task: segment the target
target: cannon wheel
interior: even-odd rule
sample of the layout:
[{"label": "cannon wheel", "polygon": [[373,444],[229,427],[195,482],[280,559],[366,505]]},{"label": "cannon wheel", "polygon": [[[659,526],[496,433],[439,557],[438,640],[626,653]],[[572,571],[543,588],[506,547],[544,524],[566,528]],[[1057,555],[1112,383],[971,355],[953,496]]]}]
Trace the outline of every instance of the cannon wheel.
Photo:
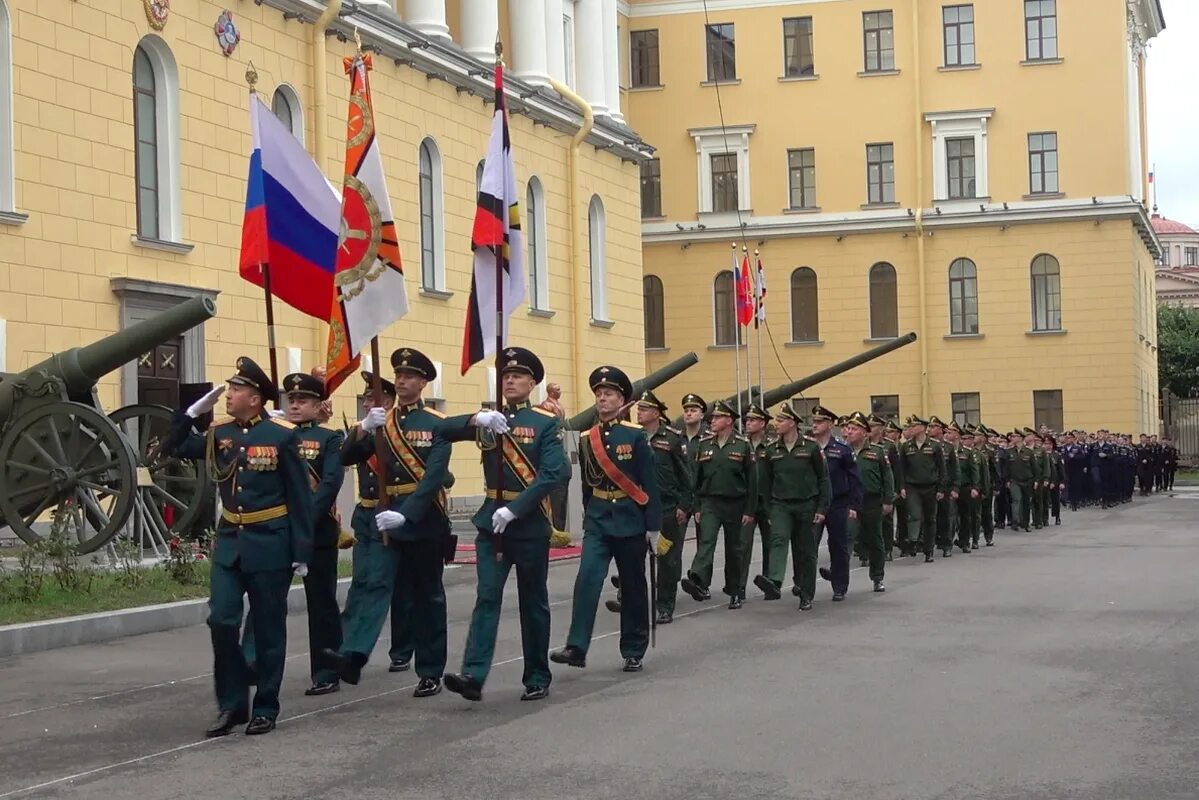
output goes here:
[{"label": "cannon wheel", "polygon": [[125,526],[134,507],[135,457],[117,428],[106,416],[89,406],[75,402],[57,401],[37,407],[12,421],[0,441],[0,515],[19,538],[32,545],[44,537],[32,527],[43,514],[58,507],[69,511],[68,532],[79,554],[92,553],[105,545]]},{"label": "cannon wheel", "polygon": [[132,522],[133,532],[144,548],[159,550],[166,548],[171,537],[189,530],[204,508],[206,489],[199,466],[193,461],[161,455],[160,448],[173,422],[173,412],[164,406],[140,404],[123,407],[109,415],[133,449],[138,469],[137,496]]}]

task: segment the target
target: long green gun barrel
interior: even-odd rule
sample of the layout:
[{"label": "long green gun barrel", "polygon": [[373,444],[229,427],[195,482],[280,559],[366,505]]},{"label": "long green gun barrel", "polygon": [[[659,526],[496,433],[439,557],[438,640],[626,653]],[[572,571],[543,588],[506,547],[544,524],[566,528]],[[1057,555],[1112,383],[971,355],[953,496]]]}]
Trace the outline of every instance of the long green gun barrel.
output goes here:
[{"label": "long green gun barrel", "polygon": [[[678,358],[641,379],[633,382],[633,396],[630,400],[638,397],[645,391],[654,390],[699,362],[699,359],[695,352],[690,352]],[[573,431],[581,431],[586,430],[595,424],[597,417],[594,405],[567,420],[566,428]]]},{"label": "long green gun barrel", "polygon": [[763,394],[762,405],[768,408],[793,396],[813,386],[917,341],[917,335],[914,331],[905,335],[888,341],[861,353],[805,377],[767,391]]}]

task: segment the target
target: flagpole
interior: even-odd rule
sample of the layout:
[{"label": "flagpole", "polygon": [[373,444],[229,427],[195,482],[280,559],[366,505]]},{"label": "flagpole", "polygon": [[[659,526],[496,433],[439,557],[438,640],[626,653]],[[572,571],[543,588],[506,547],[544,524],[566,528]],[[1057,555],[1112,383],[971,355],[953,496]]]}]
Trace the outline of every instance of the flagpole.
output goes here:
[{"label": "flagpole", "polygon": [[[750,335],[748,331],[748,325],[746,325],[746,333],[745,342],[747,346],[746,355],[746,370],[747,406],[752,405],[754,401],[753,392],[752,348],[750,344]],[[743,254],[742,263],[744,270],[744,278],[746,289],[752,296],[751,302],[755,319],[756,319],[756,282],[751,281],[747,247],[744,243],[742,247]]]},{"label": "flagpole", "polygon": [[732,260],[734,284],[734,319],[734,349],[735,371],[735,385],[737,412],[738,416],[736,427],[740,427],[742,423],[741,418],[742,414],[740,388],[740,323],[738,310],[739,288],[740,283],[738,276],[740,269],[736,259],[736,243],[732,242]]},{"label": "flagpole", "polygon": [[[279,384],[277,360],[273,302],[270,277],[270,268],[268,263],[258,263],[262,276],[265,299],[266,321],[269,355],[269,367],[272,384],[276,389],[276,394],[273,400],[276,409],[282,408],[278,390]],[[244,76],[249,88],[251,103],[257,97],[256,84],[258,80],[258,73],[250,61]]]},{"label": "flagpole", "polygon": [[755,315],[755,327],[757,331],[759,381],[759,405],[763,403],[765,381],[764,376],[764,367],[762,343],[762,336],[766,323],[763,312],[764,305],[762,284],[763,276],[759,250],[755,249],[755,253],[757,288]]},{"label": "flagpole", "polygon": [[[499,358],[504,346],[504,284],[503,263],[504,251],[502,244],[495,247],[496,323],[495,360],[495,388],[496,410],[503,411],[503,386],[502,371],[499,367]],[[495,474],[493,478],[496,493],[495,506],[497,510],[505,506],[503,440],[498,433],[495,437],[496,447]],[[495,68],[497,76],[497,90],[503,93],[502,74],[502,67],[503,44],[498,31],[495,42]],[[509,210],[506,204],[507,174],[507,158],[501,158],[502,182],[504,196],[502,213],[506,231],[509,221],[507,217]],[[503,561],[503,545],[501,535],[492,535],[496,562]]]},{"label": "flagpole", "polygon": [[[387,483],[384,468],[386,454],[385,425],[373,432],[375,452],[375,460],[374,469],[378,490],[378,497],[382,507],[387,507]],[[371,387],[374,407],[384,407],[380,371],[380,361],[378,337],[371,338]],[[382,543],[385,548],[389,546],[387,535],[380,530]]]}]

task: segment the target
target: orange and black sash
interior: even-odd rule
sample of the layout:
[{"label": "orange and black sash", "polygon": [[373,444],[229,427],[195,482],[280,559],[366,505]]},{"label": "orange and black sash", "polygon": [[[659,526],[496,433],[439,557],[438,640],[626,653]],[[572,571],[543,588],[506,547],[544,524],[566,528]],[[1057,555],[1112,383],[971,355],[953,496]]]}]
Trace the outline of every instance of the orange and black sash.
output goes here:
[{"label": "orange and black sash", "polygon": [[[527,456],[510,435],[505,434],[502,438],[501,450],[504,460],[517,478],[523,489],[527,490],[536,478],[536,470]],[[547,495],[540,503],[540,507],[547,520],[552,523],[553,516],[551,503]]]},{"label": "orange and black sash", "polygon": [[[397,416],[394,411],[389,415],[385,429],[391,450],[398,460],[417,483],[424,479],[426,472],[425,463],[415,451],[407,440],[399,426]],[[447,513],[447,494],[444,487],[437,492],[435,500],[436,504],[443,515]]]},{"label": "orange and black sash", "polygon": [[600,426],[596,425],[588,432],[588,439],[590,446],[590,450],[597,464],[609,480],[636,502],[639,506],[645,506],[648,502],[648,496],[645,490],[636,484],[632,479],[616,466],[607,453],[601,437]]}]

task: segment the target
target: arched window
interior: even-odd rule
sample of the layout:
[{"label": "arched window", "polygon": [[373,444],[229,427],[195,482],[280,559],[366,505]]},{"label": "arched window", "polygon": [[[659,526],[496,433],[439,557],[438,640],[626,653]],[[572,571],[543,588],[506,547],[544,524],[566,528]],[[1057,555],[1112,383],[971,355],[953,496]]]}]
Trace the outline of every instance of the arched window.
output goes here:
[{"label": "arched window", "polygon": [[1058,260],[1050,254],[1040,254],[1033,259],[1031,266],[1031,283],[1033,331],[1061,330],[1061,300],[1060,267]]},{"label": "arched window", "polygon": [[275,115],[302,144],[304,140],[304,126],[300,101],[297,93],[294,88],[285,83],[277,87],[272,97],[272,110]]},{"label": "arched window", "polygon": [[591,312],[593,321],[608,321],[606,290],[606,273],[605,250],[606,227],[604,207],[599,195],[594,195],[590,201],[588,223],[591,292]]},{"label": "arched window", "polygon": [[802,267],[793,271],[790,280],[792,342],[814,342],[819,341],[818,275],[810,268]]},{"label": "arched window", "polygon": [[7,2],[0,0],[0,212],[15,210],[15,171],[14,158],[12,101],[13,94],[12,77],[12,49],[11,22]]},{"label": "arched window", "polygon": [[895,269],[890,263],[880,262],[871,267],[869,273],[870,338],[893,338],[898,336],[897,281]]},{"label": "arched window", "polygon": [[137,236],[144,239],[178,242],[181,238],[181,216],[179,204],[179,175],[178,74],[174,59],[167,45],[158,37],[150,35],[143,38],[136,47],[133,60],[133,83]]},{"label": "arched window", "polygon": [[726,270],[717,274],[714,281],[713,288],[714,340],[715,345],[733,346],[736,342],[736,330],[734,277],[732,271]]},{"label": "arched window", "polygon": [[966,258],[958,258],[951,263],[949,270],[949,289],[951,334],[957,335],[966,334],[977,334],[979,330],[978,311],[977,272],[975,263]]},{"label": "arched window", "polygon": [[529,179],[527,186],[527,198],[525,219],[526,233],[528,243],[527,252],[529,275],[529,307],[535,310],[548,310],[549,304],[547,254],[547,238],[544,205],[544,190],[538,178],[534,176]]},{"label": "arched window", "polygon": [[421,289],[435,291],[444,290],[445,276],[443,253],[442,194],[442,167],[440,155],[436,143],[430,138],[426,138],[420,143],[419,152],[421,274]]},{"label": "arched window", "polygon": [[661,279],[654,275],[646,275],[643,279],[643,295],[644,313],[645,345],[647,349],[665,347],[664,323],[664,289]]}]

